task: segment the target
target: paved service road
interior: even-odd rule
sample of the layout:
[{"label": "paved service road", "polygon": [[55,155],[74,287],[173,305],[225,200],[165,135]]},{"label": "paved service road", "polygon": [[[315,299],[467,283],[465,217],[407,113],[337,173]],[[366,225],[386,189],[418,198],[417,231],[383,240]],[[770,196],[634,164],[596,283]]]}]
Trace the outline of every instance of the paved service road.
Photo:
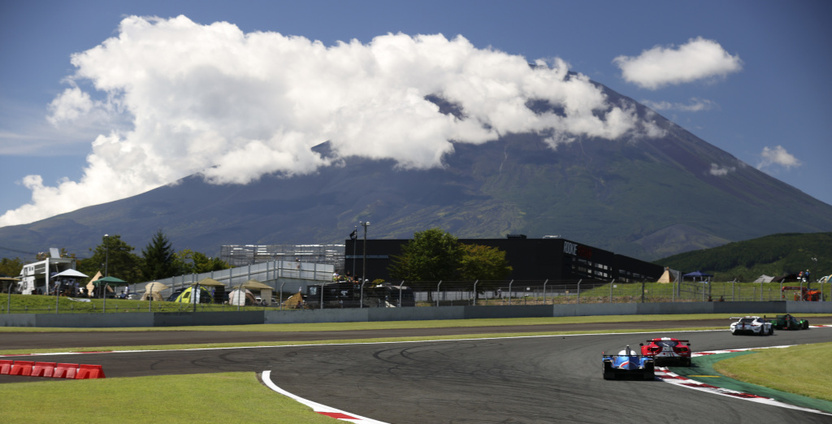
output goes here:
[{"label": "paved service road", "polygon": [[[149,375],[272,370],[272,380],[287,391],[323,404],[389,423],[519,423],[584,422],[588,423],[633,422],[714,422],[763,424],[789,422],[830,423],[830,417],[700,392],[656,381],[606,381],[601,378],[601,351],[618,351],[626,344],[634,346],[652,336],[672,336],[691,340],[694,351],[790,344],[828,342],[832,333],[832,328],[790,332],[780,331],[769,337],[733,336],[727,331],[684,333],[623,334],[450,341],[346,345],[296,346],[210,350],[109,353],[49,356],[47,361],[101,364],[108,378]],[[135,345],[138,339],[167,333],[112,333],[130,336]],[[97,333],[97,346],[112,346],[107,337],[107,333]],[[176,332],[179,336],[177,343],[191,342],[185,335],[198,332]],[[17,333],[4,333],[3,345],[24,342],[4,337]],[[219,333],[210,332],[213,342],[227,341]],[[468,329],[466,333],[478,332],[493,333],[495,329]],[[275,336],[270,334],[243,333],[253,338]],[[5,376],[1,381],[20,381],[20,377]],[[692,326],[702,326],[696,322],[687,322]]]}]

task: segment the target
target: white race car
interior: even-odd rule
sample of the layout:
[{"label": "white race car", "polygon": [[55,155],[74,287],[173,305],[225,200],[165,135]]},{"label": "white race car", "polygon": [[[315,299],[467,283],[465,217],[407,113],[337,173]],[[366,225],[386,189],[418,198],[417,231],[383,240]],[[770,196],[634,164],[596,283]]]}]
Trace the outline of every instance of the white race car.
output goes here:
[{"label": "white race car", "polygon": [[730,324],[730,330],[733,335],[743,334],[758,335],[764,336],[774,334],[774,329],[772,323],[764,318],[757,316],[746,316],[744,317],[732,317],[731,320],[738,320]]}]

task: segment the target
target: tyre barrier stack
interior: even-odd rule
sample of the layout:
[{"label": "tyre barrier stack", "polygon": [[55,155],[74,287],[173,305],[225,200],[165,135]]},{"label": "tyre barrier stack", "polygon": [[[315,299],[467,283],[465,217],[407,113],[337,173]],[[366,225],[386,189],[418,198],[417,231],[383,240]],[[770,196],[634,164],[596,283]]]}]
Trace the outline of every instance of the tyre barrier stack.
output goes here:
[{"label": "tyre barrier stack", "polygon": [[73,379],[85,379],[106,378],[101,365],[79,364],[47,362],[0,360],[0,375],[9,375],[39,377]]}]

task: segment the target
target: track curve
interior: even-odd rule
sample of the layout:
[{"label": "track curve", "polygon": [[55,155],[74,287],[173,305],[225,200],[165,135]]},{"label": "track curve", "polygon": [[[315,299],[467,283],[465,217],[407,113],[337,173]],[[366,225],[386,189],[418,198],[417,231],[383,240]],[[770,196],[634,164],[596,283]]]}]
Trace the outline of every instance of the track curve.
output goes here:
[{"label": "track curve", "polygon": [[[832,328],[793,332],[778,332],[772,337],[733,336],[727,331],[655,333],[528,337],[524,338],[342,345],[324,345],[139,352],[93,353],[70,355],[50,355],[48,361],[102,364],[108,377],[271,370],[272,380],[287,391],[314,401],[390,423],[442,423],[661,422],[679,421],[749,423],[759,424],[788,422],[817,423],[830,422],[830,417],[698,392],[655,381],[606,381],[601,378],[600,352],[617,350],[627,344],[634,345],[656,335],[690,339],[695,351],[825,342],[829,342]],[[97,345],[111,345],[101,333],[96,333]],[[132,344],[142,344],[136,340],[150,333],[132,334]],[[19,377],[2,376],[0,382],[19,381]],[[494,330],[467,328],[468,333]],[[178,343],[189,342],[180,332]],[[223,342],[213,333],[213,342]]]}]

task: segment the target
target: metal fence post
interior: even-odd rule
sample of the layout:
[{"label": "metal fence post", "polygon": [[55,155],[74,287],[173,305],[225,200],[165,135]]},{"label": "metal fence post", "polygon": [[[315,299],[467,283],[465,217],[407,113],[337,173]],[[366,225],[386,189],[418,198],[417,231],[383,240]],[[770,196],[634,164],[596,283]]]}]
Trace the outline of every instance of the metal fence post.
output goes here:
[{"label": "metal fence post", "polygon": [[[361,309],[363,308],[364,282],[367,280],[363,277],[366,273],[366,271],[363,271],[362,280],[361,278],[360,287],[360,303],[359,308]],[[365,229],[366,231],[366,226]]]},{"label": "metal fence post", "polygon": [[404,280],[402,280],[399,287],[399,301],[398,306],[401,307],[402,307],[402,292],[403,288]]},{"label": "metal fence post", "polygon": [[645,303],[645,284],[643,280],[641,283],[641,303]]},{"label": "metal fence post", "polygon": [[676,288],[675,288],[677,283],[674,278],[674,281],[671,282],[671,301],[672,303],[675,302]]},{"label": "metal fence post", "polygon": [[280,290],[280,302],[279,309],[283,310],[282,309],[282,302],[283,304],[282,298],[283,292],[283,288],[285,284],[285,281],[281,283]]},{"label": "metal fence post", "polygon": [[437,285],[436,304],[437,308],[439,306],[440,288],[442,281],[443,280],[440,280]]},{"label": "metal fence post", "polygon": [[548,282],[548,280],[547,278],[544,282],[543,287],[543,303],[545,306],[546,302],[546,286]]},{"label": "metal fence post", "polygon": [[509,284],[509,305],[513,304],[512,303],[512,285],[514,280],[511,280]]},{"label": "metal fence post", "polygon": [[580,304],[580,296],[581,292],[580,289],[580,285],[582,281],[582,279],[579,279],[578,283],[577,281],[577,303]]},{"label": "metal fence post", "polygon": [[476,306],[477,300],[477,288],[478,280],[475,280],[473,287],[472,306]]},{"label": "metal fence post", "polygon": [[609,303],[613,303],[613,288],[615,279],[612,279],[610,283],[610,290],[609,299]]}]

